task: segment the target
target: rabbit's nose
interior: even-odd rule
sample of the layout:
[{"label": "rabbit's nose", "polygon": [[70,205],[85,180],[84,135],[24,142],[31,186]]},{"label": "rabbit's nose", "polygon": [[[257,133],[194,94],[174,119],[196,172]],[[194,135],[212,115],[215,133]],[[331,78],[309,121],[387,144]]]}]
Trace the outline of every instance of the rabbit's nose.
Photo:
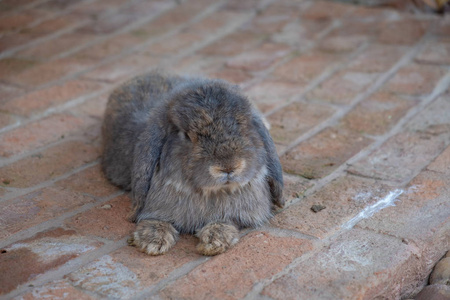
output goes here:
[{"label": "rabbit's nose", "polygon": [[224,167],[226,168],[222,168],[221,171],[223,173],[229,174],[227,175],[229,176],[234,172],[234,168],[230,167]]}]

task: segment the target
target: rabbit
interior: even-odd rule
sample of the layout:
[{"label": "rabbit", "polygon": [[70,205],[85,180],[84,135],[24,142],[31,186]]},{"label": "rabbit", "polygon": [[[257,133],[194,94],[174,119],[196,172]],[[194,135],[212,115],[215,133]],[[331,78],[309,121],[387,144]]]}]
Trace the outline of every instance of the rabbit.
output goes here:
[{"label": "rabbit", "polygon": [[282,169],[274,144],[262,116],[236,86],[221,80],[167,75],[159,71],[153,71],[133,79],[113,91],[108,100],[102,127],[103,145],[102,169],[106,176],[113,184],[131,191],[132,205],[131,220],[137,223],[136,229],[128,240],[129,244],[150,255],[165,254],[176,242],[180,233],[194,234],[200,239],[196,249],[203,255],[221,254],[238,242],[240,229],[260,226],[272,217],[274,208],[284,206]]}]

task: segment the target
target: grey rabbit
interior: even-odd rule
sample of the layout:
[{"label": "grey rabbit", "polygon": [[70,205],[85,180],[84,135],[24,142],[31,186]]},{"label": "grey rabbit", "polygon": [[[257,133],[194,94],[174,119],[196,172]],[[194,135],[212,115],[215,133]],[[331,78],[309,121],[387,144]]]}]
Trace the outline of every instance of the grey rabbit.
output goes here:
[{"label": "grey rabbit", "polygon": [[282,169],[275,147],[261,114],[254,108],[238,87],[225,81],[169,75],[156,71],[135,78],[113,91],[108,100],[102,129],[103,141],[102,168],[108,179],[116,185],[131,191],[132,203],[131,220],[138,224],[128,243],[148,254],[157,255],[165,253],[176,243],[179,233],[195,233],[200,240],[196,250],[205,255],[214,255],[224,252],[238,241],[240,228],[260,226],[272,216],[275,205],[280,207],[284,206]]}]

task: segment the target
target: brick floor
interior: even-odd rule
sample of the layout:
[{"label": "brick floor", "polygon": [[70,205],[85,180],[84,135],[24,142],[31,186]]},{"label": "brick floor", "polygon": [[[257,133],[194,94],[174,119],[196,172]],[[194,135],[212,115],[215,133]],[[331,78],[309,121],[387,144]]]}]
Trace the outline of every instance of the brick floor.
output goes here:
[{"label": "brick floor", "polygon": [[[97,299],[102,298],[135,299],[401,299],[412,298],[423,288],[434,265],[450,247],[450,61],[449,16],[410,14],[385,8],[358,7],[336,2],[305,0],[292,1],[186,0],[79,0],[69,1],[37,0],[5,1],[0,7],[0,299]],[[264,227],[243,231],[241,241],[227,252],[215,257],[203,257],[196,252],[197,238],[184,234],[173,249],[163,256],[150,257],[126,245],[126,238],[135,226],[126,219],[130,208],[130,195],[109,184],[99,167],[101,121],[108,94],[115,86],[136,75],[157,67],[173,71],[221,78],[240,84],[251,100],[266,116],[283,165],[287,205]]]}]

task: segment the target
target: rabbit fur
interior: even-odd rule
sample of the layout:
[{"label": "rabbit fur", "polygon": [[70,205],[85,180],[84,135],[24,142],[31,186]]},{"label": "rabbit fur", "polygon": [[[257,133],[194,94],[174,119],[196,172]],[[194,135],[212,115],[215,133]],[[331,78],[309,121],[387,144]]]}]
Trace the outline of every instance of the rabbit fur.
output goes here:
[{"label": "rabbit fur", "polygon": [[102,168],[107,178],[114,184],[131,191],[132,203],[131,220],[139,224],[129,240],[130,244],[151,255],[164,254],[175,244],[179,233],[196,233],[200,240],[197,248],[202,254],[211,255],[222,253],[238,241],[239,235],[238,229],[260,226],[271,217],[274,205],[281,207],[285,204],[282,196],[283,182],[281,166],[272,140],[261,115],[235,85],[219,80],[165,75],[157,70],[131,80],[114,91],[109,98],[102,127],[103,143]]}]

